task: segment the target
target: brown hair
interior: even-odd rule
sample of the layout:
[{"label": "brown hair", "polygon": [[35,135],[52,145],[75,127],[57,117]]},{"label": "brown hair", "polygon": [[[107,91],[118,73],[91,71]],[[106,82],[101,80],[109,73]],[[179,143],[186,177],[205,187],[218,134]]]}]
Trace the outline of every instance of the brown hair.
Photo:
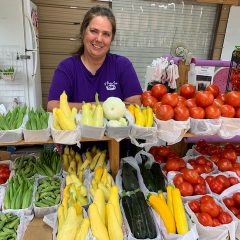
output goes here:
[{"label": "brown hair", "polygon": [[84,51],[84,47],[83,40],[86,29],[93,18],[97,16],[102,16],[107,17],[110,22],[112,26],[112,41],[113,41],[115,36],[116,30],[116,22],[115,17],[110,8],[108,8],[101,6],[93,6],[85,15],[83,21],[81,25],[80,32],[80,45],[79,49],[73,54],[77,54],[82,55]]}]

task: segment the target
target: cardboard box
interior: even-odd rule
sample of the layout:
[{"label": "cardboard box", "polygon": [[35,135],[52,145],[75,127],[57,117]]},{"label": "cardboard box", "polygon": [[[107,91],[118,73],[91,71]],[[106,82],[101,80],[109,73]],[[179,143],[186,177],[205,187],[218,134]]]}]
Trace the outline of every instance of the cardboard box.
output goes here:
[{"label": "cardboard box", "polygon": [[0,161],[7,160],[11,160],[11,153],[7,151],[0,151]]},{"label": "cardboard box", "polygon": [[28,226],[26,232],[25,232],[23,240],[52,240],[52,229],[46,224],[42,221],[42,218],[33,218],[33,219]]}]

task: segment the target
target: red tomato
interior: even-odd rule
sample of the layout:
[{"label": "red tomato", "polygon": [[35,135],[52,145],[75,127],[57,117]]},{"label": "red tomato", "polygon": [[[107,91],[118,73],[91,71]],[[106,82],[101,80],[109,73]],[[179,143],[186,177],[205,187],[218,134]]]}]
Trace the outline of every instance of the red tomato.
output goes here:
[{"label": "red tomato", "polygon": [[205,109],[205,117],[208,119],[216,119],[220,117],[221,116],[221,112],[220,108],[219,108],[215,105],[214,104],[207,106]]},{"label": "red tomato", "polygon": [[208,184],[210,184],[210,182],[215,178],[212,176],[207,176],[206,179],[205,179]]},{"label": "red tomato", "polygon": [[167,93],[167,89],[165,85],[161,84],[157,84],[153,86],[151,90],[151,92],[152,96],[153,96],[159,100],[161,100],[161,99],[163,96],[164,95]]},{"label": "red tomato", "polygon": [[197,200],[193,200],[188,203],[188,204],[191,210],[195,213],[199,213],[200,211],[200,202]]},{"label": "red tomato", "polygon": [[224,149],[235,149],[235,146],[231,143],[228,143],[224,144]]},{"label": "red tomato", "polygon": [[235,150],[233,149],[224,149],[221,156],[223,157],[221,158],[225,158],[229,160],[233,163],[235,163],[237,159],[237,155]]},{"label": "red tomato", "polygon": [[193,168],[199,175],[203,173],[204,173],[204,166],[196,164],[193,166]]},{"label": "red tomato", "polygon": [[235,108],[232,106],[227,104],[223,104],[225,105],[222,105],[220,109],[221,109],[221,115],[222,117],[226,117],[233,118],[235,115]]},{"label": "red tomato", "polygon": [[235,192],[237,193],[234,193],[232,197],[235,203],[239,205],[240,205],[240,192]]},{"label": "red tomato", "polygon": [[158,151],[157,151],[160,156],[167,157],[169,154],[171,150],[169,146],[159,146],[158,149]]},{"label": "red tomato", "polygon": [[186,106],[186,99],[184,97],[180,96],[178,96],[178,102],[176,106]]},{"label": "red tomato", "polygon": [[221,194],[224,189],[224,187],[223,183],[217,180],[218,179],[213,179],[209,184],[209,186],[212,192],[219,194]]},{"label": "red tomato", "polygon": [[207,160],[206,163],[207,167],[208,165],[212,170],[213,164],[211,161]]},{"label": "red tomato", "polygon": [[225,158],[221,158],[217,163],[217,165],[219,170],[225,172],[223,171],[228,171],[232,170],[232,162],[229,160]]},{"label": "red tomato", "polygon": [[213,226],[213,220],[211,216],[207,213],[205,212],[203,212],[198,215],[198,219],[199,223],[200,223],[204,226]]},{"label": "red tomato", "polygon": [[211,226],[215,227],[221,225],[220,220],[219,222],[218,218],[213,218],[213,225]]},{"label": "red tomato", "polygon": [[194,194],[197,195],[205,195],[207,193],[206,184],[196,184],[194,187]]},{"label": "red tomato", "polygon": [[149,153],[150,153],[154,156],[158,154],[158,146],[153,146],[149,149]]},{"label": "red tomato", "polygon": [[225,103],[220,99],[215,98],[213,104],[214,105],[215,105],[220,108],[221,108],[221,106]]},{"label": "red tomato", "polygon": [[225,103],[226,95],[225,93],[220,93],[217,97],[216,99],[220,99],[223,103]]},{"label": "red tomato", "polygon": [[196,102],[197,106],[202,107],[204,108],[213,104],[214,98],[213,94],[211,92],[207,91],[198,91],[195,95]]},{"label": "red tomato", "polygon": [[227,208],[230,208],[235,206],[235,203],[233,199],[234,198],[226,197],[223,199],[223,201]]},{"label": "red tomato", "polygon": [[159,105],[161,106],[157,107],[156,112],[156,114],[155,112],[157,118],[160,120],[164,120],[164,121],[172,119],[174,116],[174,112],[173,108],[169,105]]},{"label": "red tomato", "polygon": [[213,95],[215,99],[219,94],[219,87],[217,85],[211,84],[206,87],[206,91],[210,91]]},{"label": "red tomato", "polygon": [[240,220],[240,215],[239,213],[236,217]]},{"label": "red tomato", "polygon": [[205,165],[207,160],[204,156],[199,156],[196,158],[196,162],[201,165]]},{"label": "red tomato", "polygon": [[196,184],[198,183],[199,175],[194,169],[185,169],[183,172],[183,176],[184,180],[190,182],[192,184]]},{"label": "red tomato", "polygon": [[184,180],[182,174],[176,174],[174,177],[173,181],[174,185],[178,188],[180,184],[184,182]]},{"label": "red tomato", "polygon": [[214,162],[215,163],[217,163],[218,162],[220,158],[218,154],[212,154],[214,155],[210,156],[210,160]]},{"label": "red tomato", "polygon": [[178,94],[176,93],[166,93],[162,98],[161,100],[162,104],[166,104],[171,106],[174,107],[177,105],[178,101]]},{"label": "red tomato", "polygon": [[220,213],[218,217],[219,221],[223,224],[227,224],[231,222],[232,222],[232,218],[230,214],[226,212],[221,212],[223,213]]},{"label": "red tomato", "polygon": [[209,214],[210,214],[211,217],[217,217],[219,214],[219,208],[217,204],[216,203],[208,202],[204,202],[206,203],[201,203],[200,208],[201,212],[205,212]]},{"label": "red tomato", "polygon": [[180,165],[178,159],[169,159],[166,161],[166,165],[165,166],[167,171],[178,171],[180,169]]},{"label": "red tomato", "polygon": [[179,188],[180,192],[182,196],[189,196],[193,195],[194,190],[193,187],[189,182],[185,181],[181,183],[178,188]]},{"label": "red tomato", "polygon": [[163,104],[160,102],[158,102],[154,104],[152,108],[153,108],[153,112],[156,113],[157,108]]},{"label": "red tomato", "polygon": [[186,100],[186,105],[188,108],[197,107],[196,101],[195,98],[191,98]]},{"label": "red tomato", "polygon": [[206,195],[204,197],[203,195],[200,199],[200,203],[202,204],[206,202],[210,202],[214,204],[215,204],[215,202],[212,196]]},{"label": "red tomato", "polygon": [[209,144],[205,141],[207,140],[202,139],[198,141],[196,145],[198,147],[205,147]]},{"label": "red tomato", "polygon": [[232,105],[234,107],[240,107],[240,91],[232,91],[226,94],[226,100],[225,100],[227,104]]},{"label": "red tomato", "polygon": [[164,163],[166,160],[164,157],[157,154],[157,155],[154,156],[154,160],[159,163]]},{"label": "red tomato", "polygon": [[195,119],[204,119],[205,117],[205,112],[203,108],[199,107],[193,107],[189,108],[190,117],[194,118]]},{"label": "red tomato", "polygon": [[157,99],[156,98],[152,96],[148,96],[148,97],[142,99],[141,101],[144,107],[145,106],[149,106],[153,108],[156,103],[157,103]]},{"label": "red tomato", "polygon": [[235,207],[230,207],[229,209],[236,217],[238,215],[239,211],[239,209]]},{"label": "red tomato", "polygon": [[205,180],[202,176],[199,176],[198,183],[199,184],[206,185]]},{"label": "red tomato", "polygon": [[203,167],[204,173],[208,173],[212,172],[212,168],[210,166],[206,165],[204,166]]},{"label": "red tomato", "polygon": [[141,95],[141,102],[144,98],[148,98],[148,97],[153,95],[151,95],[151,91],[149,89],[148,91],[144,91]]},{"label": "red tomato", "polygon": [[239,183],[238,179],[235,177],[229,177],[229,181],[231,185],[234,185]]},{"label": "red tomato", "polygon": [[189,111],[187,107],[183,106],[176,106],[174,109],[174,119],[178,121],[187,121],[185,120],[189,119]]},{"label": "red tomato", "polygon": [[235,116],[236,118],[240,118],[240,107],[239,107],[235,109]]},{"label": "red tomato", "polygon": [[229,177],[227,177],[224,175],[220,175],[222,174],[218,175],[214,178],[217,180],[223,183],[224,187],[226,188],[230,187],[230,182],[228,178]]},{"label": "red tomato", "polygon": [[194,88],[196,87],[191,84],[185,84],[181,86],[180,89],[180,95],[186,98],[187,99],[194,97],[195,91],[196,89]]}]

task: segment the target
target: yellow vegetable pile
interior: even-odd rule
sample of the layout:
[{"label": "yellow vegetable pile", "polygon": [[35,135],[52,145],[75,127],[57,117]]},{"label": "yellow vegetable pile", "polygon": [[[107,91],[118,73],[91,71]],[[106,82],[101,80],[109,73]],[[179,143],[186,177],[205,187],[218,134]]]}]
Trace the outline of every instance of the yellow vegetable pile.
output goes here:
[{"label": "yellow vegetable pile", "polygon": [[96,193],[97,189],[101,189],[104,195],[104,196],[106,203],[109,199],[112,185],[113,181],[112,180],[112,176],[110,175],[105,167],[98,167],[95,169],[95,173],[94,177],[91,182],[90,192],[92,196],[95,196],[95,191]]},{"label": "yellow vegetable pile", "polygon": [[95,191],[93,203],[89,205],[88,212],[92,233],[97,240],[123,240],[122,223],[123,223],[122,216],[120,208],[118,192],[118,185],[113,185],[110,190],[110,195],[108,201],[106,201],[102,189],[99,188]]},{"label": "yellow vegetable pile", "polygon": [[148,106],[141,109],[139,105],[134,105],[130,104],[128,107],[128,111],[131,113],[135,120],[135,124],[142,127],[152,127],[153,125],[153,112],[152,108]]},{"label": "yellow vegetable pile", "polygon": [[77,124],[76,123],[76,119],[77,109],[73,107],[74,108],[70,109],[67,99],[67,95],[66,95],[65,91],[61,94],[60,99],[60,107],[58,108],[54,108],[53,111],[53,127],[58,130],[72,130],[76,129]]},{"label": "yellow vegetable pile", "polygon": [[82,109],[81,124],[86,126],[103,127],[104,125],[104,114],[102,106],[98,99],[98,95],[97,93],[95,97],[96,101],[96,104],[88,103],[83,103],[82,105]]},{"label": "yellow vegetable pile", "polygon": [[167,201],[166,201],[162,192],[159,193],[158,196],[151,193],[147,196],[149,205],[157,212],[163,221],[166,228],[168,234],[172,234],[170,233],[177,234],[175,233],[181,234],[185,234],[189,231],[187,219],[184,207],[182,201],[180,192],[178,188],[174,188],[170,185],[168,185],[167,188]]}]

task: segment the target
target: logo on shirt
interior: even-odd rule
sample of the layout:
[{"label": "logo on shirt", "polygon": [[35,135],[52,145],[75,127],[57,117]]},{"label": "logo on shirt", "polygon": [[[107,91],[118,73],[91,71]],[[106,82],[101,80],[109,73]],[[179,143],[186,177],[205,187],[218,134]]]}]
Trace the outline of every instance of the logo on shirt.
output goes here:
[{"label": "logo on shirt", "polygon": [[112,82],[107,81],[107,82],[104,83],[104,84],[106,88],[106,90],[107,90],[111,91],[116,89],[116,85],[118,85],[118,83],[114,81]]}]

